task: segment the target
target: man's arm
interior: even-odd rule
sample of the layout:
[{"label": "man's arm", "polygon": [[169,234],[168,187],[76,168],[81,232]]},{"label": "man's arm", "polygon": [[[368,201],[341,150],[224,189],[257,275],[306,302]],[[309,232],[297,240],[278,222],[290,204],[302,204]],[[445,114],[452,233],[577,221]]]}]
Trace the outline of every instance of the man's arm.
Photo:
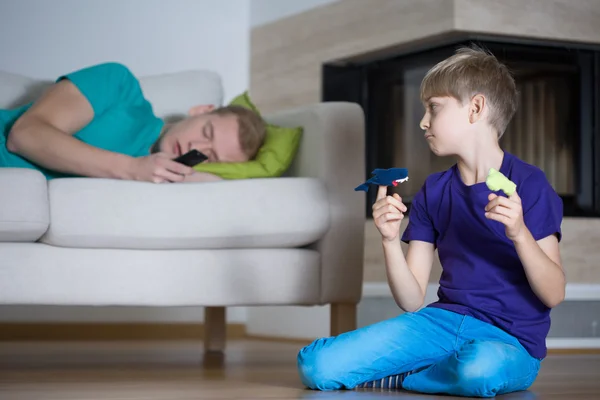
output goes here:
[{"label": "man's arm", "polygon": [[54,85],[15,122],[7,138],[7,149],[45,168],[60,172],[84,176],[107,178],[131,179],[130,166],[132,158],[128,156],[99,149],[82,142],[72,136],[90,122],[94,115],[91,105],[74,84],[67,80],[63,80]]},{"label": "man's arm", "polygon": [[523,265],[528,280],[533,291],[538,297],[547,307],[551,308],[555,307],[563,301],[565,297],[566,278],[562,266],[558,241],[555,235],[549,236],[538,241],[535,240],[530,231],[526,229],[522,236],[516,239],[514,242],[516,250]]}]

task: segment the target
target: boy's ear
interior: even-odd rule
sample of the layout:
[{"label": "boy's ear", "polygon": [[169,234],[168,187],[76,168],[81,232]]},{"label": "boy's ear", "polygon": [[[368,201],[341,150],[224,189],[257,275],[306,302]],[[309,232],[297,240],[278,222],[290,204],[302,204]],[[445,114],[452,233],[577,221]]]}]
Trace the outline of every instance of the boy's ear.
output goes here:
[{"label": "boy's ear", "polygon": [[188,112],[190,116],[195,116],[204,114],[214,110],[214,106],[212,105],[199,105],[192,107]]},{"label": "boy's ear", "polygon": [[482,119],[484,111],[486,105],[486,101],[485,96],[481,95],[482,94],[477,94],[471,99],[469,111],[469,119],[470,123],[474,123]]}]

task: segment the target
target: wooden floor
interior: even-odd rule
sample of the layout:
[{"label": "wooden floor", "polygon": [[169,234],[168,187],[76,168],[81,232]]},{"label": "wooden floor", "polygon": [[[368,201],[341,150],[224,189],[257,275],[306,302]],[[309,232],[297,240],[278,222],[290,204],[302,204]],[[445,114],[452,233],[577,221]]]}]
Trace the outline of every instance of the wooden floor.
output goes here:
[{"label": "wooden floor", "polygon": [[[384,398],[407,399],[440,399],[448,397],[419,395],[402,392],[349,391],[337,392],[317,392],[304,389],[298,379],[295,367],[295,356],[302,344],[296,344],[246,340],[228,343],[225,359],[208,357],[203,360],[200,342],[106,343],[41,344],[37,343],[0,343],[0,400],[97,400],[102,399],[117,400],[276,399],[374,399]],[[600,399],[600,354],[592,355],[552,355],[544,363],[539,377],[530,391],[499,397],[503,399],[538,399],[575,400]]]}]

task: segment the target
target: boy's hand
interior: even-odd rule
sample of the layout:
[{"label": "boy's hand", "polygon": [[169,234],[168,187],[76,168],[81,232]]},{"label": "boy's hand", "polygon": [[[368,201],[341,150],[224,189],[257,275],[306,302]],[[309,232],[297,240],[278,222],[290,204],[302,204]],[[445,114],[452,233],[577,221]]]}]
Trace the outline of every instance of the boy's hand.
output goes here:
[{"label": "boy's hand", "polygon": [[399,236],[400,224],[407,209],[403,203],[401,197],[397,194],[390,196],[387,195],[387,186],[379,186],[376,202],[373,205],[373,218],[376,226],[381,234],[384,241],[393,241]]},{"label": "boy's hand", "polygon": [[506,229],[505,230],[507,237],[514,242],[521,238],[523,236],[527,229],[524,222],[521,200],[516,191],[508,198],[491,193],[488,197],[489,202],[485,208],[486,213],[485,214],[486,218],[497,221],[505,225]]}]

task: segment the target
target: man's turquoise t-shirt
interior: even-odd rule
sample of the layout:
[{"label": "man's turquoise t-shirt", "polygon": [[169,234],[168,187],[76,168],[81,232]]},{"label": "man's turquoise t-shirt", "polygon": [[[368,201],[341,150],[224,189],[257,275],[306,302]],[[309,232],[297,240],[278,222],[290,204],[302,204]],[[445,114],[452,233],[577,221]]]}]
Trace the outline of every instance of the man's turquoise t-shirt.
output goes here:
[{"label": "man's turquoise t-shirt", "polygon": [[[94,110],[94,116],[91,122],[73,136],[94,147],[135,157],[148,156],[151,148],[159,136],[165,122],[155,116],[151,105],[144,97],[139,82],[127,67],[117,63],[106,63],[79,70],[58,78],[57,82],[63,79],[69,79],[88,100]],[[40,171],[49,179],[68,176],[68,175],[48,170],[8,151],[6,144],[7,137],[13,124],[33,103],[11,110],[0,110],[0,167],[32,168]]]}]

